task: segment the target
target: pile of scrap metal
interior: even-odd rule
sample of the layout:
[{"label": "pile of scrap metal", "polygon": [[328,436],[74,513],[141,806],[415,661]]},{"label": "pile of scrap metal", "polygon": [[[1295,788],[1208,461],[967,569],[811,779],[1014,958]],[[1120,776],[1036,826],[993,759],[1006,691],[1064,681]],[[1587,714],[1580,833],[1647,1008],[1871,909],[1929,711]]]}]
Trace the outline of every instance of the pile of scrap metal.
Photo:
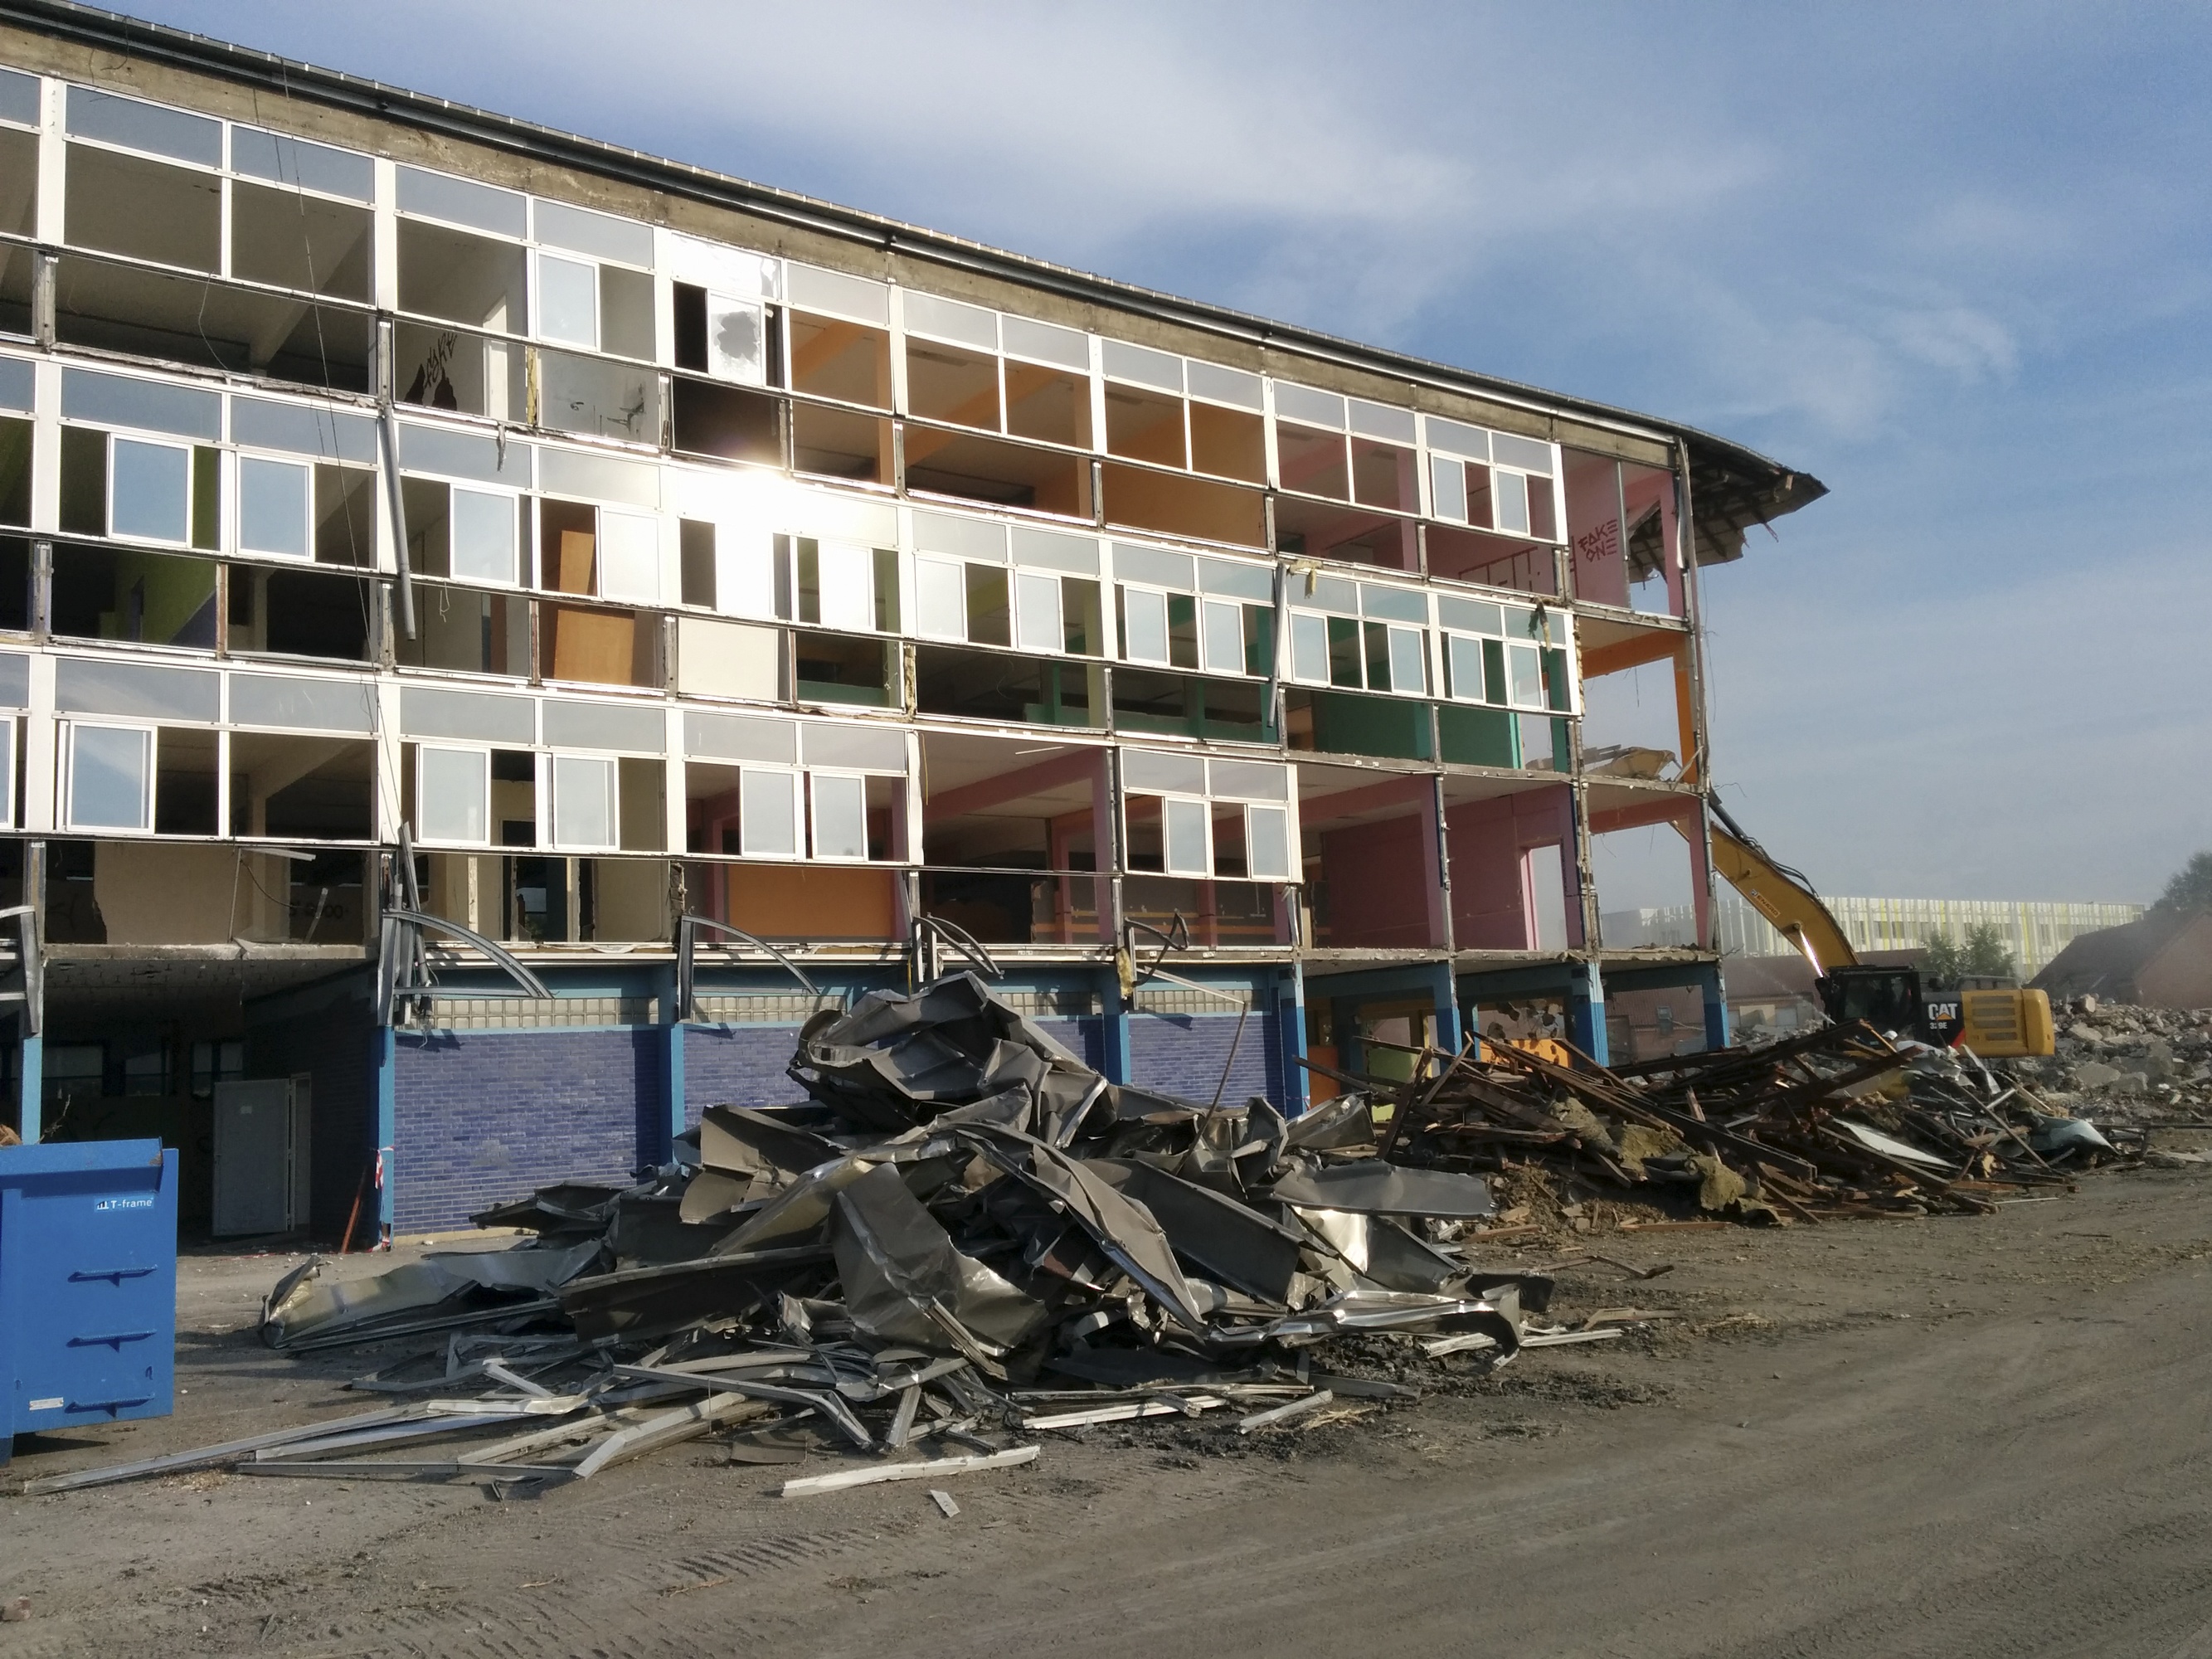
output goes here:
[{"label": "pile of scrap metal", "polygon": [[[363,1417],[185,1456],[267,1474],[544,1483],[585,1477],[616,1459],[722,1426],[823,1436],[877,1458],[927,1440],[966,1448],[964,1468],[1035,1455],[1012,1437],[1096,1422],[1222,1413],[1246,1433],[1324,1419],[1334,1395],[1401,1398],[1416,1391],[1345,1363],[1367,1338],[1494,1365],[1530,1341],[1590,1340],[1528,1321],[1548,1300],[1547,1279],[1479,1267],[1459,1251],[1493,1203],[1484,1179],[1382,1160],[1367,1103],[1349,1098],[1288,1121],[1263,1098],[1220,1109],[1108,1081],[964,973],[908,995],[875,994],[807,1024],[790,1071],[810,1100],[775,1109],[713,1107],[668,1164],[628,1189],[558,1185],[475,1218],[533,1235],[517,1248],[437,1255],[350,1283],[306,1265],[276,1285],[264,1313],[264,1340],[293,1353],[437,1334],[443,1352],[418,1352],[354,1385],[428,1399]],[[866,1462],[820,1479],[839,1486],[957,1467],[941,1457],[913,1463]],[[424,1443],[489,1431],[501,1437],[423,1458]]]},{"label": "pile of scrap metal", "polygon": [[1382,1157],[1437,1170],[1500,1173],[1531,1166],[1593,1189],[1680,1207],[1693,1195],[1698,1209],[1764,1222],[1929,1212],[1983,1212],[2022,1188],[2067,1183],[2069,1172],[2117,1151],[2094,1124],[2055,1111],[2021,1080],[2005,1078],[1968,1052],[1890,1040],[1864,1025],[1827,1026],[1778,1044],[1713,1050],[1607,1068],[1569,1048],[1571,1064],[1510,1042],[1472,1042],[1456,1056],[1420,1050],[1407,1082],[1331,1072],[1337,1079],[1389,1102]]}]

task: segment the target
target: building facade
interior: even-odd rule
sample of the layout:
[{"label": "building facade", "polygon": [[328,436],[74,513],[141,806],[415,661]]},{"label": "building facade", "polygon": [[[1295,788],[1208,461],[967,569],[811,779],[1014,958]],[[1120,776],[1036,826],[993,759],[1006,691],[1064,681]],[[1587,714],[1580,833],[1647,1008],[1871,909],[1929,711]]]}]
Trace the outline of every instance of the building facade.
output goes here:
[{"label": "building facade", "polygon": [[[1473,1030],[1560,1029],[1601,1055],[1607,988],[1676,985],[1714,1039],[1725,1027],[1706,848],[1699,574],[1822,490],[1811,477],[1685,427],[1149,292],[713,173],[77,7],[11,3],[0,18],[0,726],[9,744],[1,899],[17,906],[9,1090],[25,1135],[159,1133],[185,1147],[188,1195],[216,1231],[241,1231],[240,1194],[281,1179],[283,1222],[327,1234],[435,1229],[544,1181],[625,1177],[716,1101],[780,1101],[799,1024],[821,1006],[969,965],[1111,1076],[1189,1094],[1305,1102],[1309,1066],[1384,1069]],[[1664,823],[1691,848],[1693,931],[1681,945],[1608,949],[1589,873],[1594,841]],[[1666,779],[1586,772],[1578,727],[1587,681],[1657,665],[1674,687],[1682,763]]]}]

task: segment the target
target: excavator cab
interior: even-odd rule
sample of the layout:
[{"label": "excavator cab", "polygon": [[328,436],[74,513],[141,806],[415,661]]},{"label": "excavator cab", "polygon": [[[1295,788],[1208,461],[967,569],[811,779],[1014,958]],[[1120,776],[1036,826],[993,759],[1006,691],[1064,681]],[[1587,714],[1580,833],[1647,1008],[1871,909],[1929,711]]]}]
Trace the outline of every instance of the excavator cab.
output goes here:
[{"label": "excavator cab", "polygon": [[1927,1033],[1928,1013],[1918,974],[1911,969],[1869,966],[1846,966],[1835,968],[1816,982],[1825,1012],[1836,1024],[1848,1025],[1863,1020],[1882,1032],[1941,1042]]}]

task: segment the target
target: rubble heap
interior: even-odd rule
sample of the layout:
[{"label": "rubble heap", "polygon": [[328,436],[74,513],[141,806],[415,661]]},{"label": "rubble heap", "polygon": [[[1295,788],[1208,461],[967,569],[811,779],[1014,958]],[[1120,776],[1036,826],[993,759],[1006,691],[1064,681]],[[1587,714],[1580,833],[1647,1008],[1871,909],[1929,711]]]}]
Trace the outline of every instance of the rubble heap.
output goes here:
[{"label": "rubble heap", "polygon": [[[264,1339],[290,1352],[435,1334],[444,1343],[443,1373],[389,1366],[356,1386],[437,1397],[289,1435],[36,1485],[45,1491],[214,1462],[256,1473],[547,1483],[586,1478],[612,1461],[718,1427],[828,1437],[873,1460],[823,1479],[837,1485],[955,1471],[947,1460],[886,1462],[927,1442],[962,1447],[975,1468],[1036,1455],[1022,1436],[1094,1422],[1224,1412],[1253,1433],[1326,1412],[1338,1394],[1398,1399],[1415,1391],[1382,1377],[1329,1374],[1313,1361],[1332,1339],[1387,1332],[1480,1364],[1503,1363],[1531,1341],[1590,1340],[1593,1333],[1543,1328],[1548,1279],[1484,1268],[1463,1253],[1470,1225],[1493,1212],[1486,1182],[1466,1172],[1403,1167],[1380,1158],[1368,1101],[1351,1097],[1288,1121],[1264,1098],[1219,1108],[1110,1083],[963,973],[908,995],[877,994],[808,1022],[789,1072],[809,1098],[778,1109],[712,1107],[666,1165],[629,1188],[563,1183],[480,1213],[479,1224],[528,1230],[519,1248],[428,1256],[365,1281],[337,1282],[308,1262],[276,1285],[264,1312]],[[469,1443],[423,1461],[423,1446],[459,1434]]]},{"label": "rubble heap", "polygon": [[1987,1212],[2000,1194],[2067,1182],[2069,1173],[2118,1152],[2095,1125],[2069,1115],[2018,1076],[2003,1074],[1967,1053],[1891,1040],[1864,1025],[1831,1027],[1754,1049],[1730,1048],[1609,1068],[1577,1055],[1571,1068],[1513,1044],[1473,1043],[1455,1057],[1423,1052],[1403,1085],[1337,1073],[1338,1080],[1395,1096],[1384,1155],[1440,1171],[1499,1172],[1534,1164],[1557,1177],[1658,1203],[1693,1195],[1698,1209],[1765,1221],[1933,1211]]},{"label": "rubble heap", "polygon": [[2076,999],[2055,1012],[2057,1054],[2051,1060],[2022,1063],[2047,1092],[2095,1098],[2100,1111],[2134,1120],[2212,1117],[2212,1008],[2187,1011],[2114,1003],[2090,995]]}]

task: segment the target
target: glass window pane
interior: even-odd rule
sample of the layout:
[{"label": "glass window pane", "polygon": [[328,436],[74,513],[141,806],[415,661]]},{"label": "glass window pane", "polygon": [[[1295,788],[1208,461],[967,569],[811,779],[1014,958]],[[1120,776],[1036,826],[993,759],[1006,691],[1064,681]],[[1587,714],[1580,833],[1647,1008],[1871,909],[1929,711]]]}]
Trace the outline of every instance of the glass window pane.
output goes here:
[{"label": "glass window pane", "polygon": [[450,494],[451,568],[455,577],[507,584],[517,582],[517,509],[513,498],[455,487]]},{"label": "glass window pane", "polygon": [[872,630],[875,623],[872,549],[855,544],[825,541],[818,543],[817,551],[819,591],[819,620],[824,627],[859,631]]},{"label": "glass window pane", "polygon": [[308,530],[309,469],[304,465],[243,457],[240,464],[240,545],[242,550],[304,557],[309,553]]},{"label": "glass window pane", "polygon": [[188,540],[190,526],[190,453],[184,449],[118,438],[112,441],[110,533],[181,543]]},{"label": "glass window pane", "polygon": [[1392,690],[1402,694],[1424,695],[1427,689],[1423,634],[1419,630],[1393,627],[1389,629],[1389,646]]},{"label": "glass window pane", "polygon": [[966,636],[966,597],[963,567],[957,563],[922,559],[916,562],[917,632],[927,636],[963,641]]},{"label": "glass window pane", "polygon": [[795,811],[797,774],[757,770],[748,768],[741,773],[741,848],[744,857],[794,857],[798,855]]},{"label": "glass window pane", "polygon": [[1326,618],[1310,612],[1297,611],[1291,612],[1292,657],[1292,677],[1297,680],[1325,684],[1329,679],[1329,651]]},{"label": "glass window pane", "polygon": [[150,828],[149,794],[151,733],[143,730],[78,726],[72,728],[70,816],[72,828],[143,830]]},{"label": "glass window pane", "polygon": [[1457,459],[1432,455],[1431,462],[1434,517],[1459,523],[1467,522],[1468,512],[1465,465]]},{"label": "glass window pane", "polygon": [[657,604],[660,597],[660,564],[657,520],[652,517],[603,510],[599,515],[599,588],[602,597],[645,604]]},{"label": "glass window pane", "polygon": [[1510,678],[1510,702],[1515,707],[1540,708],[1546,706],[1547,699],[1538,650],[1533,646],[1514,644],[1508,647],[1507,657]]},{"label": "glass window pane", "polygon": [[1529,532],[1528,481],[1525,476],[1500,471],[1493,474],[1493,499],[1497,529],[1504,532],[1526,535]]},{"label": "glass window pane", "polygon": [[1449,651],[1449,696],[1457,700],[1479,702],[1486,699],[1481,644],[1479,640],[1457,635],[1448,635]]},{"label": "glass window pane", "polygon": [[489,755],[483,750],[450,749],[425,745],[418,751],[417,814],[423,840],[483,845],[488,840]]},{"label": "glass window pane", "polygon": [[1255,878],[1285,880],[1291,878],[1287,812],[1284,808],[1252,806],[1247,808],[1247,855],[1249,873]]},{"label": "glass window pane", "polygon": [[556,848],[591,850],[613,848],[617,843],[614,817],[615,763],[609,759],[557,755],[552,760],[553,807],[552,837]]},{"label": "glass window pane", "polygon": [[773,533],[756,526],[725,524],[716,526],[715,552],[716,609],[730,614],[768,619],[775,617],[775,544]]},{"label": "glass window pane", "polygon": [[1206,808],[1202,802],[1170,798],[1163,802],[1164,829],[1164,862],[1167,873],[1201,877],[1209,874],[1210,829]]},{"label": "glass window pane", "polygon": [[1237,674],[1245,672],[1243,605],[1209,601],[1202,606],[1203,661],[1205,668],[1211,672]]},{"label": "glass window pane", "polygon": [[757,301],[710,292],[706,298],[709,373],[720,378],[751,385],[766,383],[766,333],[763,307]]},{"label": "glass window pane", "polygon": [[865,859],[867,855],[865,781],[859,778],[816,775],[811,779],[814,820],[814,855],[823,859]]},{"label": "glass window pane", "polygon": [[599,343],[597,310],[597,266],[540,253],[538,263],[539,278],[538,329],[539,337],[596,349]]},{"label": "glass window pane", "polygon": [[1023,650],[1048,653],[1059,653],[1065,646],[1060,602],[1060,583],[1056,577],[1022,571],[1017,574],[1018,643]]},{"label": "glass window pane", "polygon": [[1127,657],[1133,661],[1164,663],[1169,659],[1167,596],[1153,591],[1124,588],[1122,593],[1125,618]]}]

